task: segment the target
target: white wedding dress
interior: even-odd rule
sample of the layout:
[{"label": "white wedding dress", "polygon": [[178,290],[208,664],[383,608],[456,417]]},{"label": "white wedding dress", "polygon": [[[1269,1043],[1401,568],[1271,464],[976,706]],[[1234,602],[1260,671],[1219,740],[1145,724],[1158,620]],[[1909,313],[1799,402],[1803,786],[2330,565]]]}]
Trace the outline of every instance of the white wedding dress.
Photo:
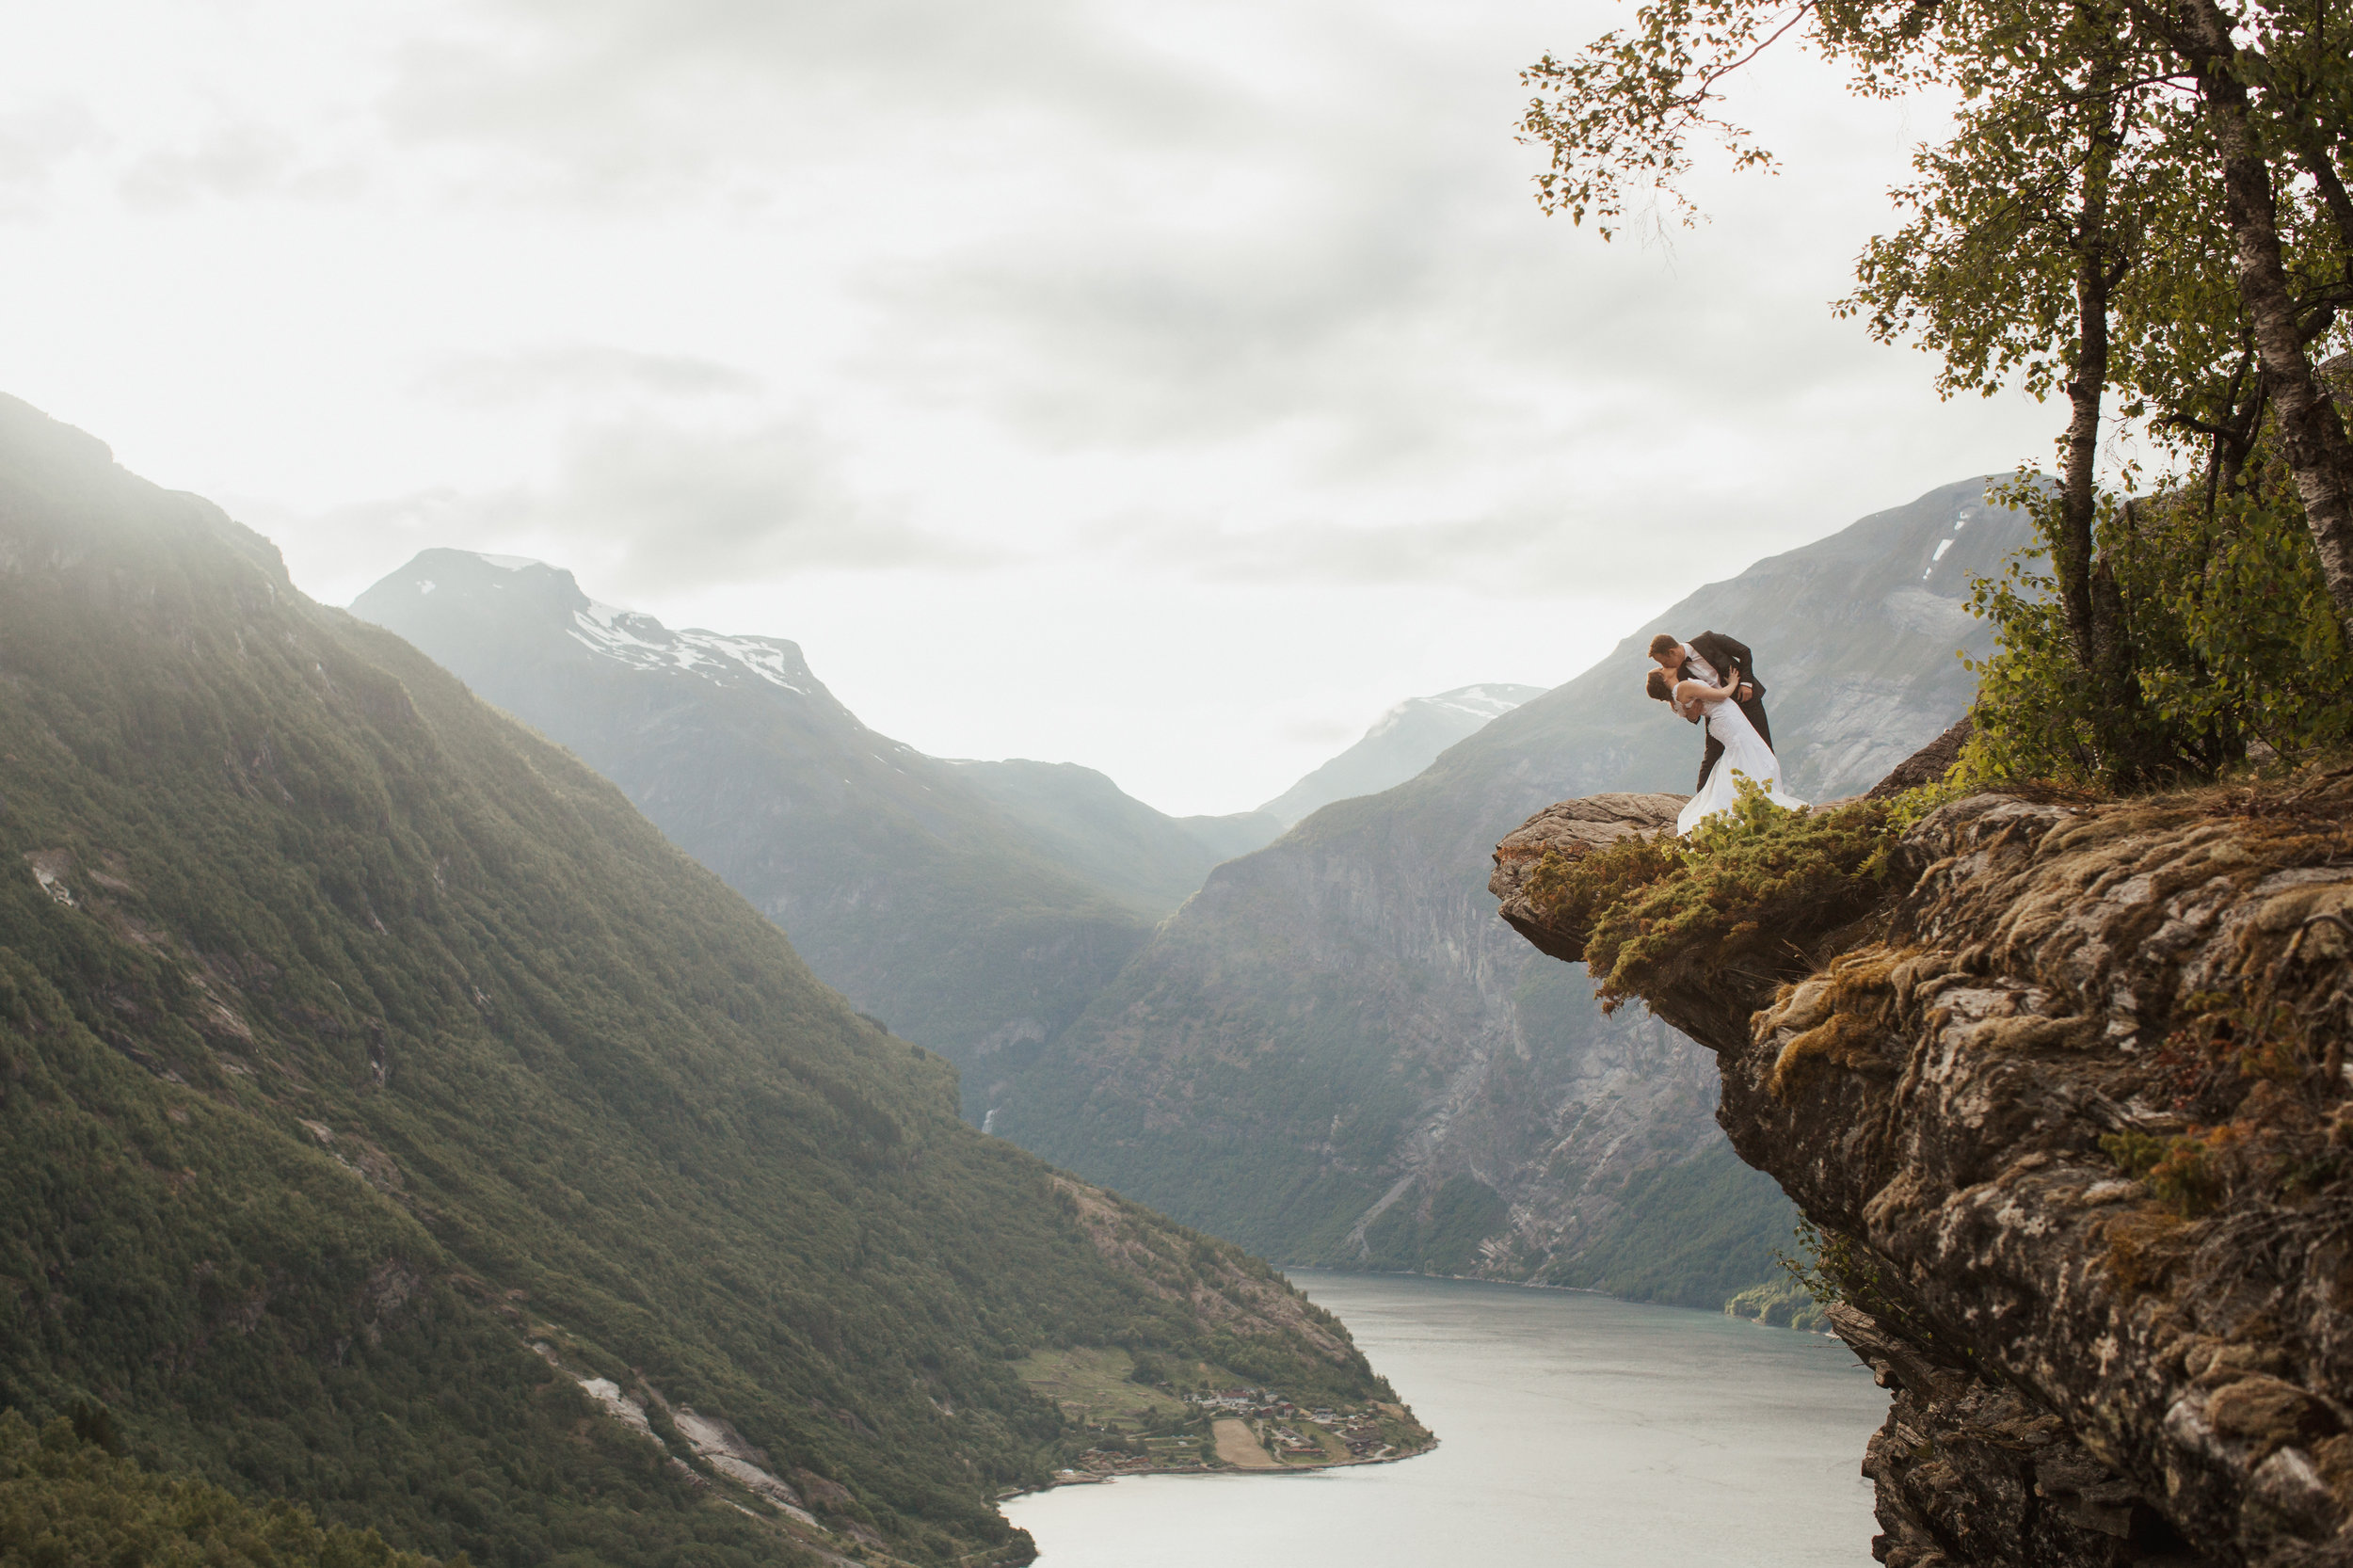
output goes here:
[{"label": "white wedding dress", "polygon": [[1730,808],[1738,800],[1734,776],[1742,775],[1763,787],[1776,805],[1796,810],[1808,804],[1783,791],[1777,758],[1736,702],[1728,698],[1703,704],[1709,734],[1724,747],[1703,790],[1686,804],[1677,817],[1677,836],[1689,835],[1705,818]]}]

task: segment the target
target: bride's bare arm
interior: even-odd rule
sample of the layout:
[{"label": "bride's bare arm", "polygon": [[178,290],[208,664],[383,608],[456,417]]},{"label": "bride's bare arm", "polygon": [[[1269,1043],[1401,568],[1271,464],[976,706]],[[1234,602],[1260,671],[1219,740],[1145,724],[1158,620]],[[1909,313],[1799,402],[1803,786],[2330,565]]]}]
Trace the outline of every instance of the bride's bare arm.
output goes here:
[{"label": "bride's bare arm", "polygon": [[1711,685],[1695,678],[1685,680],[1676,686],[1675,695],[1678,705],[1693,701],[1724,699],[1731,696],[1742,682],[1742,679],[1736,668],[1722,686]]}]

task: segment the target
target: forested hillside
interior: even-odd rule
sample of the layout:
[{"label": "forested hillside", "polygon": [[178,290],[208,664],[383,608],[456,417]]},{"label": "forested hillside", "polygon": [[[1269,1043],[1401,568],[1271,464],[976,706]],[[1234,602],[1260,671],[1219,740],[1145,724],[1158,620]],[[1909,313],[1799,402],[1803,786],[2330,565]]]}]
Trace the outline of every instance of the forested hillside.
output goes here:
[{"label": "forested hillside", "polygon": [[1955,651],[1989,647],[1964,604],[1971,573],[1991,573],[2027,536],[2021,518],[1985,503],[1983,480],[1946,487],[1705,588],[1639,630],[1591,672],[1494,720],[1404,786],[1324,807],[1267,850],[1226,864],[1000,1104],[998,1129],[1094,1178],[1281,1259],[1537,1280],[1709,1306],[1768,1276],[1794,1216],[1771,1181],[1739,1165],[1712,1120],[1717,1075],[1703,1050],[1638,1009],[1603,1016],[1581,972],[1532,957],[1497,917],[1483,884],[1490,847],[1535,810],[1560,798],[1616,790],[1689,792],[1699,762],[1700,738],[1641,692],[1651,632],[1725,631],[1754,646],[1781,755],[1798,792],[1818,798],[1865,789],[1962,713],[1975,685]]},{"label": "forested hillside", "polygon": [[394,1546],[498,1564],[798,1561],[808,1541],[879,1561],[1022,1560],[1029,1547],[991,1509],[997,1489],[1036,1478],[1063,1451],[1064,1417],[1019,1383],[1013,1362],[1047,1346],[1114,1345],[1355,1399],[1376,1386],[1340,1328],[1238,1251],[1096,1198],[956,1119],[954,1073],[819,985],[775,926],[660,836],[610,783],[484,703],[395,636],[303,599],[268,544],[204,503],[132,478],[91,439],[0,399],[0,1405],[111,1433],[143,1467],[305,1504],[331,1525],[377,1528]]}]

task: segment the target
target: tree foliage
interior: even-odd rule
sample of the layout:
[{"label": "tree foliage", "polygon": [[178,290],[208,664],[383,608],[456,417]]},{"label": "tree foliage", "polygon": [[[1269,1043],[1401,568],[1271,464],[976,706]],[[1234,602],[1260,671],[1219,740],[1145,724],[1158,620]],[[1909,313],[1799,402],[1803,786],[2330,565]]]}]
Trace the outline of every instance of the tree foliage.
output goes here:
[{"label": "tree foliage", "polygon": [[255,1506],[215,1485],[155,1477],[85,1437],[63,1416],[38,1432],[13,1410],[0,1413],[0,1563],[11,1568],[63,1568],[76,1564],[107,1564],[117,1568],[433,1568],[430,1559],[391,1549],[375,1531],[317,1525],[308,1510],[280,1500]]},{"label": "tree foliage", "polygon": [[[2344,177],[2353,152],[2353,0],[2290,6],[2263,0],[1978,0],[1929,6],[1899,0],[1659,0],[1565,61],[1548,55],[1524,75],[1536,91],[1521,130],[1552,152],[1537,189],[1541,204],[1612,232],[1637,192],[1660,191],[1678,203],[1694,136],[1716,136],[1746,166],[1771,160],[1725,112],[1729,79],[1764,46],[1802,39],[1869,97],[1939,88],[1957,105],[1948,137],[1917,150],[1914,181],[1892,194],[1907,220],[1867,246],[1841,310],[1885,342],[1910,338],[1939,357],[1938,388],[1947,395],[2013,387],[2070,402],[2055,490],[2035,498],[2044,558],[1983,598],[2006,637],[1993,700],[1979,714],[1992,757],[2012,718],[2028,727],[2012,758],[2067,754],[2108,782],[2134,786],[2213,763],[2250,738],[2285,749],[2313,744],[2330,724],[2279,699],[2286,648],[2329,656],[2353,608],[2353,445],[2319,362],[2348,339],[2343,310],[2353,303],[2353,205]],[[2119,414],[2143,433],[2157,457],[2156,502],[2102,493],[2102,440]]]},{"label": "tree foliage", "polygon": [[[1997,627],[1997,651],[1976,665],[1981,680],[1966,767],[1980,779],[2041,778],[2102,787],[2151,776],[2209,776],[2255,754],[2295,764],[2353,743],[2353,662],[2287,475],[2264,443],[2239,483],[2218,493],[2211,510],[2198,490],[2179,487],[2126,503],[2104,496],[2099,522],[2100,552],[2115,588],[2120,626],[2135,655],[2131,676],[2139,700],[2121,710],[2079,659],[2043,560],[2015,559],[2003,576],[1975,584],[1975,609]],[[2047,490],[2021,484],[2012,496],[2047,514],[2056,503]]]}]

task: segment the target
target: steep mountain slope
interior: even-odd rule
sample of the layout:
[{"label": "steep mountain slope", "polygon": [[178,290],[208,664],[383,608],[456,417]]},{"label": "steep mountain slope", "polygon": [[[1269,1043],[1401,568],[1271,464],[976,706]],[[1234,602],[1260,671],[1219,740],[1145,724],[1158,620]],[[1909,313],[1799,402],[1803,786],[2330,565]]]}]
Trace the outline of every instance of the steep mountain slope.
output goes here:
[{"label": "steep mountain slope", "polygon": [[1197,890],[1214,864],[1269,842],[1287,825],[1261,815],[1173,819],[1126,794],[1105,775],[1077,764],[1011,760],[999,761],[958,760],[952,764],[958,776],[991,803],[1059,863],[1155,920],[1170,912]]},{"label": "steep mountain slope", "polygon": [[1865,788],[1963,712],[1973,687],[1954,650],[1987,646],[1961,601],[1970,573],[1988,573],[2027,536],[2022,519],[1987,505],[1976,480],[1949,486],[1698,591],[1578,679],[1497,718],[1404,786],[1323,808],[1263,852],[1225,864],[1031,1071],[993,1100],[999,1131],[1122,1192],[1281,1258],[1537,1279],[1707,1304],[1769,1272],[1770,1247],[1786,1240],[1789,1209],[1769,1183],[1738,1166],[1711,1119],[1717,1079],[1704,1052],[1652,1018],[1599,1014],[1580,973],[1530,956],[1495,915],[1479,872],[1496,840],[1548,801],[1612,790],[1689,791],[1698,763],[1699,736],[1641,694],[1645,644],[1658,626],[1688,635],[1713,627],[1751,642],[1769,688],[1774,730],[1795,788],[1817,798]]},{"label": "steep mountain slope", "polygon": [[1267,812],[1256,810],[1230,814],[1191,816],[1173,819],[1190,834],[1209,848],[1216,861],[1233,858],[1262,847],[1278,837],[1289,825]]},{"label": "steep mountain slope", "polygon": [[[403,641],[298,595],[271,547],[206,504],[133,479],[91,439],[0,399],[0,1406],[115,1428],[140,1464],[306,1503],[332,1524],[376,1526],[396,1545],[499,1564],[804,1561],[808,1540],[877,1562],[1021,1561],[1029,1547],[992,1510],[996,1489],[1041,1474],[1072,1436],[1061,1413],[1021,1384],[1015,1363],[1046,1347],[1114,1345],[1358,1399],[1378,1387],[1341,1329],[1252,1259],[1074,1183],[958,1121],[948,1065],[862,1018],[811,977],[777,929],[671,845],[608,782],[484,704]],[[773,648],[747,654],[788,680],[800,673]]]},{"label": "steep mountain slope", "polygon": [[[589,601],[568,572],[543,564],[428,550],[354,601],[354,614],[397,632],[488,698],[568,747],[612,781],[677,843],[782,927],[815,973],[905,1036],[940,1050],[968,1073],[990,1071],[1000,1052],[1031,1050],[1065,1026],[1141,944],[1151,921],[1183,896],[1162,900],[1169,869],[1131,876],[1116,890],[1096,886],[1058,859],[956,769],[869,729],[816,679],[792,642],[667,629],[653,618]],[[1189,836],[1164,828],[1203,873],[1213,861]]]},{"label": "steep mountain slope", "polygon": [[1543,688],[1507,683],[1486,683],[1407,700],[1387,712],[1355,743],[1259,808],[1288,827],[1333,801],[1375,793],[1411,779],[1430,765],[1441,753],[1503,713],[1543,695]]}]

